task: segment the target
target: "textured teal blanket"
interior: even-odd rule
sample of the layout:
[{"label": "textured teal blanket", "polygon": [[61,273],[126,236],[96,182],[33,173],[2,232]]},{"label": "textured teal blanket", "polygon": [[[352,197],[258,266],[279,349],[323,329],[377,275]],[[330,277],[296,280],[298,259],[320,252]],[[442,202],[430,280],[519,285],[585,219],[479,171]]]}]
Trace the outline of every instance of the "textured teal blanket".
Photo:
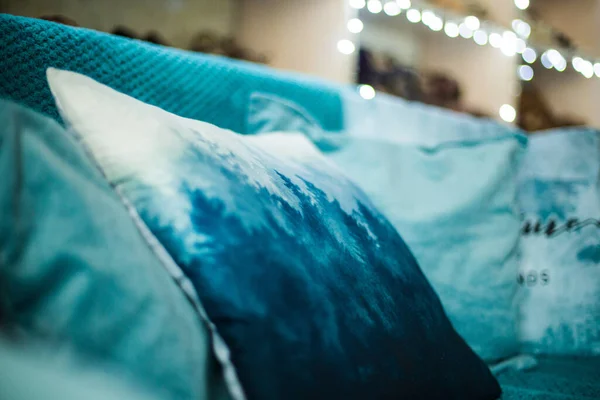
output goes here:
[{"label": "textured teal blanket", "polygon": [[538,357],[539,365],[531,370],[527,371],[508,371],[497,376],[504,392],[502,400],[585,400],[600,399],[600,357],[592,358],[562,357]]},{"label": "textured teal blanket", "polygon": [[140,100],[184,117],[202,120],[239,133],[246,133],[246,116],[250,94],[256,91],[271,93],[296,102],[308,110],[326,129],[336,131],[342,129],[343,119],[339,87],[330,83],[293,74],[277,72],[269,68],[245,62],[173,49],[115,36],[87,29],[69,27],[46,21],[0,14],[0,97],[10,99],[57,119],[58,115],[45,78],[45,69],[51,66],[84,74]]}]

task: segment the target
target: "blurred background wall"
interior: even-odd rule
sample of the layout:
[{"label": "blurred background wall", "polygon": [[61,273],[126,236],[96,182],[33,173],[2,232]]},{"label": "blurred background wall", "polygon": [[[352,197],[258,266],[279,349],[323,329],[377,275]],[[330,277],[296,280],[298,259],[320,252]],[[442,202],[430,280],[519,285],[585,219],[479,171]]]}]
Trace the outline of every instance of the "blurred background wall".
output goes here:
[{"label": "blurred background wall", "polygon": [[107,32],[112,31],[115,27],[122,26],[129,28],[140,35],[145,35],[151,31],[159,32],[165,41],[176,47],[187,48],[193,36],[201,30],[210,30],[223,35],[230,34],[235,27],[237,12],[238,0],[0,0],[0,10],[6,13],[34,17],[59,14],[71,18],[81,26]]},{"label": "blurred background wall", "polygon": [[346,22],[352,14],[357,14],[347,6],[346,0],[302,0],[292,1],[270,0],[242,0],[240,6],[238,23],[235,33],[240,43],[247,47],[251,47],[266,55],[273,67],[307,73],[325,78],[332,81],[343,83],[354,82],[355,56],[342,54],[336,50],[337,41],[347,35]]}]

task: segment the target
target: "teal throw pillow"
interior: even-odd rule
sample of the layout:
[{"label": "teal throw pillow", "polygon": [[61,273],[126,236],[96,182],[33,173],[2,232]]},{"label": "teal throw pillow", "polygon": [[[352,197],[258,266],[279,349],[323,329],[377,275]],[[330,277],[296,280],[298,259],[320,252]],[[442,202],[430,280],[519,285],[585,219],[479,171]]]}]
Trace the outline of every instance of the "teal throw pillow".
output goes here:
[{"label": "teal throw pillow", "polygon": [[23,340],[42,340],[49,346],[80,354],[101,364],[111,365],[123,376],[140,382],[167,399],[209,399],[219,387],[219,369],[213,364],[210,335],[191,303],[150,249],[118,197],[72,137],[54,121],[13,103],[0,100],[0,242],[0,282],[2,286],[2,323],[21,333]]}]

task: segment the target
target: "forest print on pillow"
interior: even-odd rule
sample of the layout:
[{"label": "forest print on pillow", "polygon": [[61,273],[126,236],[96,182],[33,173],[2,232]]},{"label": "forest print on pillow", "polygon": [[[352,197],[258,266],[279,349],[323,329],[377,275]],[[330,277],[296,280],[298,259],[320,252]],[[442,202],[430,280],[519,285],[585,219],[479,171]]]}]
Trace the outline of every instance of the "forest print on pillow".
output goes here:
[{"label": "forest print on pillow", "polygon": [[[399,398],[456,399],[497,399],[500,388],[484,363],[468,348],[449,323],[438,299],[400,236],[361,192],[325,160],[307,141],[286,138],[283,142],[241,136],[202,122],[184,119],[126,96],[81,75],[52,69],[48,71],[50,85],[64,119],[89,150],[108,179],[135,210],[194,285],[207,314],[228,347],[245,397],[249,399],[395,399]],[[293,156],[284,146],[296,146]]]}]

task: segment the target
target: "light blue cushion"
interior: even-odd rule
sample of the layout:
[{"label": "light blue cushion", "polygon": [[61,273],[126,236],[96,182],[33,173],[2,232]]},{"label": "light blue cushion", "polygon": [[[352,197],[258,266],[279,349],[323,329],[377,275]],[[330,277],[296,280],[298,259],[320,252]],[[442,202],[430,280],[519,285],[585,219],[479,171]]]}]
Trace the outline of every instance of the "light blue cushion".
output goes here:
[{"label": "light blue cushion", "polygon": [[480,356],[491,361],[512,355],[518,351],[515,300],[519,222],[518,211],[515,207],[515,179],[522,142],[515,136],[511,135],[494,140],[477,143],[454,142],[426,148],[383,140],[353,137],[345,146],[327,155],[334,161],[368,194],[404,237],[441,299],[447,313],[457,330]]},{"label": "light blue cushion", "polygon": [[107,372],[105,366],[95,366],[87,360],[77,359],[67,359],[44,347],[24,348],[22,343],[11,343],[0,336],[0,400],[31,400],[35,399],[56,400],[105,400],[112,399],[135,400],[158,400],[163,399],[157,393],[153,394],[124,380],[116,374]]},{"label": "light blue cushion", "polygon": [[303,136],[290,141],[285,135],[265,141],[257,137],[246,137],[197,121],[187,120],[132,99],[80,75],[62,71],[49,71],[50,84],[64,118],[88,147],[110,181],[130,201],[152,232],[191,279],[212,322],[226,343],[240,383],[248,399],[365,399],[370,398],[497,399],[500,389],[487,367],[453,330],[435,294],[400,236],[361,191],[329,164]]},{"label": "light blue cushion", "polygon": [[[362,100],[355,92],[347,91],[345,100],[347,125],[343,133],[327,133],[300,107],[263,94],[254,94],[251,111],[257,116],[249,118],[250,132],[259,133],[288,126],[307,135],[352,179],[364,190],[400,232],[438,293],[451,320],[458,331],[481,357],[491,361],[511,356],[518,351],[515,298],[518,263],[519,213],[516,202],[516,178],[526,140],[519,132],[488,120],[481,120],[440,109],[380,95],[373,101]],[[270,119],[280,121],[269,125],[255,122]]]},{"label": "light blue cushion", "polygon": [[203,399],[212,397],[218,371],[211,358],[209,335],[189,302],[145,242],[119,199],[78,145],[56,122],[9,102],[0,101],[0,239],[0,281],[2,285],[3,320],[25,336],[22,340],[43,340],[50,346],[81,354],[99,363],[110,365],[123,376],[139,382],[166,399]]},{"label": "light blue cushion", "polygon": [[[491,119],[478,118],[446,109],[423,104],[380,93],[372,100],[365,100],[355,91],[349,89],[343,92],[344,120],[343,132],[351,137],[360,136],[375,137],[380,139],[385,138],[425,146],[436,146],[444,142],[461,141],[469,141],[496,137],[499,133],[499,124]],[[331,131],[327,126],[320,124],[324,130]]]},{"label": "light blue cushion", "polygon": [[520,279],[523,300],[521,306],[521,335],[526,349],[533,352],[568,354],[600,354],[600,131],[583,128],[568,128],[538,133],[532,136],[519,181],[519,198],[523,213],[522,246],[522,260]]}]

